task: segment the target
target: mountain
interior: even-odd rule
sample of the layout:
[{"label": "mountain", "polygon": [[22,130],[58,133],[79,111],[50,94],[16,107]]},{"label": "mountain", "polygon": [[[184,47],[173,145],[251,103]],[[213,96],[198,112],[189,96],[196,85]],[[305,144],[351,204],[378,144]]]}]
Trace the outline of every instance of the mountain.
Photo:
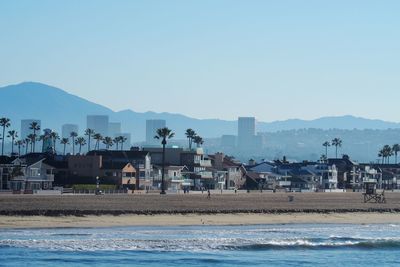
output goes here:
[{"label": "mountain", "polygon": [[25,82],[20,84],[3,87],[0,88],[0,117],[4,116],[11,119],[15,127],[19,132],[20,122],[21,119],[41,119],[43,127],[54,129],[60,132],[62,124],[69,123],[73,123],[78,124],[81,131],[86,128],[86,115],[108,115],[111,121],[122,122],[122,131],[132,133],[132,137],[134,141],[143,141],[145,138],[145,121],[148,119],[165,119],[169,127],[173,129],[177,134],[177,138],[184,138],[184,133],[187,127],[191,127],[204,137],[211,136],[219,136],[225,132],[230,133],[236,132],[236,122],[213,119],[200,120],[178,114],[149,112],[141,113],[135,112],[131,110],[126,110],[115,112],[108,108],[68,93],[58,88],[50,86],[45,84],[33,82]]},{"label": "mountain", "polygon": [[[12,121],[15,127],[19,132],[20,122],[21,119],[41,119],[44,127],[53,129],[60,131],[62,124],[69,123],[75,123],[79,125],[81,132],[86,126],[86,116],[95,114],[102,115],[109,115],[111,121],[117,121],[122,123],[123,131],[132,133],[132,137],[134,141],[143,141],[145,137],[145,121],[148,119],[166,119],[168,127],[172,128],[177,134],[177,138],[184,138],[184,133],[186,128],[193,128],[204,137],[218,137],[224,134],[237,134],[237,122],[214,119],[197,119],[178,114],[149,112],[141,113],[130,110],[126,110],[115,112],[108,108],[68,93],[61,89],[40,83],[32,82],[25,82],[19,84],[2,87],[0,89],[0,117],[9,117]],[[259,122],[257,126],[257,131],[268,132],[274,132],[282,130],[287,130],[308,128],[327,129],[377,129],[400,128],[400,123],[387,122],[379,120],[373,120],[348,116],[340,117],[326,117],[310,121],[294,119],[285,121],[267,122]]]}]

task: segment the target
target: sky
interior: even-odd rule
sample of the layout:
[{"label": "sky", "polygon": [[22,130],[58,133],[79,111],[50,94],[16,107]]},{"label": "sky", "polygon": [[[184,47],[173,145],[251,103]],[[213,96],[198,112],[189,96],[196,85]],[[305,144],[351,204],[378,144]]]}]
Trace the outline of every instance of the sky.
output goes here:
[{"label": "sky", "polygon": [[189,0],[173,1],[72,0],[64,1],[42,0],[0,0],[0,86],[29,81],[36,81],[59,87],[71,93],[116,110],[130,109],[140,112],[149,111],[179,113],[198,118],[234,119],[239,116],[254,116],[262,122],[294,118],[311,119],[327,116],[351,115],[399,122],[400,74],[400,1],[337,0],[333,1],[261,0]]}]

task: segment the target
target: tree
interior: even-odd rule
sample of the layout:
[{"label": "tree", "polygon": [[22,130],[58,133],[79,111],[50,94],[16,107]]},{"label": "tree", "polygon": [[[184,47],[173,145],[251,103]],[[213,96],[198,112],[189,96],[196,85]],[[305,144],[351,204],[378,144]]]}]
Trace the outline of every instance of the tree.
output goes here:
[{"label": "tree", "polygon": [[96,140],[95,149],[95,150],[99,150],[100,148],[99,149],[100,144],[100,140],[101,142],[103,138],[101,134],[100,133],[96,133],[93,135],[93,139]]},{"label": "tree", "polygon": [[62,138],[60,142],[61,145],[62,143],[63,147],[63,155],[65,155],[66,151],[66,145],[70,144],[69,143],[69,138]]},{"label": "tree", "polygon": [[120,141],[120,136],[118,136],[114,138],[113,141],[116,145],[116,150],[118,150]]},{"label": "tree", "polygon": [[190,151],[192,148],[192,144],[194,139],[197,134],[196,133],[193,129],[190,128],[186,130],[185,134],[188,140],[189,146]]},{"label": "tree", "polygon": [[111,147],[112,147],[114,143],[113,144],[113,140],[112,138],[107,136],[108,137],[104,137],[103,142],[103,144],[107,145],[106,146],[106,150],[107,150]]},{"label": "tree", "polygon": [[393,154],[393,152],[391,146],[387,145],[385,145],[382,150],[383,150],[384,157],[387,158],[387,164],[391,163],[390,162],[390,158]]},{"label": "tree", "polygon": [[34,134],[35,138],[30,140],[33,141],[32,153],[33,152],[35,152],[36,136],[36,131],[39,131],[41,129],[39,123],[35,121],[33,121],[30,125],[29,129],[33,130],[33,136]]},{"label": "tree", "polygon": [[384,155],[385,153],[383,149],[381,149],[378,154],[378,157],[381,158],[382,156],[382,164],[384,164],[385,155],[384,157]]},{"label": "tree", "polygon": [[72,151],[73,149],[72,154],[73,155],[75,155],[75,143],[76,145],[75,139],[78,135],[77,133],[73,131],[73,132],[70,133],[70,137],[72,138]]},{"label": "tree", "polygon": [[86,141],[84,137],[79,137],[75,140],[75,144],[79,146],[79,154],[81,154],[81,150],[82,146],[85,146],[86,145]]},{"label": "tree", "polygon": [[336,152],[336,158],[338,158],[338,147],[341,147],[342,145],[342,140],[338,138],[334,138],[332,141],[332,146],[335,146]]},{"label": "tree", "polygon": [[193,142],[198,146],[196,147],[200,147],[204,142],[203,138],[197,135],[196,135],[193,140]]},{"label": "tree", "polygon": [[320,161],[322,162],[326,162],[327,160],[327,159],[326,155],[322,154],[320,157]]},{"label": "tree", "polygon": [[92,138],[95,133],[94,129],[87,128],[85,131],[85,135],[88,136],[88,152],[90,151],[91,147],[91,136]]},{"label": "tree", "polygon": [[5,135],[5,129],[9,127],[11,125],[10,123],[10,119],[8,118],[2,117],[4,118],[0,118],[0,126],[3,128],[2,133],[3,131],[2,138],[2,147],[1,154],[3,157],[4,153],[4,149]]},{"label": "tree", "polygon": [[123,149],[123,144],[127,141],[127,137],[123,136],[120,136],[121,148],[121,152]]},{"label": "tree", "polygon": [[400,152],[400,144],[394,144],[392,148],[393,153],[394,151],[395,159],[395,164],[399,163],[397,161],[398,152]]},{"label": "tree", "polygon": [[327,141],[322,144],[325,148],[325,157],[327,160],[328,156],[328,147],[332,145],[329,143],[331,142]]},{"label": "tree", "polygon": [[57,140],[61,139],[60,138],[59,134],[57,132],[53,131],[50,134],[51,140],[52,138],[53,153],[56,154],[56,144]]},{"label": "tree", "polygon": [[19,140],[15,141],[15,144],[18,148],[18,154],[20,157],[21,153],[21,147],[23,147],[25,143],[25,141],[23,140]]},{"label": "tree", "polygon": [[165,147],[167,143],[167,140],[173,138],[175,134],[169,128],[165,127],[157,130],[157,135],[153,138],[160,140],[163,147],[162,154],[162,176],[161,189],[161,193],[159,194],[166,194],[165,189],[164,181],[165,171]]},{"label": "tree", "polygon": [[24,141],[25,141],[25,154],[28,154],[28,150],[30,141],[30,138],[28,137],[26,137]]},{"label": "tree", "polygon": [[36,134],[32,134],[34,133],[30,134],[26,137],[29,138],[29,141],[31,145],[31,153],[35,152],[34,151],[34,143],[35,143],[37,138]]},{"label": "tree", "polygon": [[18,139],[18,135],[17,131],[14,130],[8,131],[8,136],[6,136],[12,139],[12,146],[11,155],[13,155],[14,151],[14,146],[15,142],[14,142],[17,137]]}]

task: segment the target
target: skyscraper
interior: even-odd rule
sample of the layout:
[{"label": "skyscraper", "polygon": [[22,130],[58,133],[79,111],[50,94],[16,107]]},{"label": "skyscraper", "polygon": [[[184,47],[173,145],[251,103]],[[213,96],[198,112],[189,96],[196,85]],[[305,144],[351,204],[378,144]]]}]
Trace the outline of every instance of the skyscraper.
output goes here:
[{"label": "skyscraper", "polygon": [[154,139],[154,137],[156,134],[156,132],[158,129],[166,127],[166,121],[164,120],[158,120],[152,119],[154,120],[146,120],[146,144],[151,145],[155,145],[159,143],[159,142]]},{"label": "skyscraper", "polygon": [[103,137],[109,136],[108,130],[109,126],[109,117],[106,115],[88,115],[87,118],[87,128],[93,129],[96,133],[100,133]]},{"label": "skyscraper", "polygon": [[109,122],[108,133],[108,134],[110,137],[114,137],[118,135],[120,135],[121,131],[121,123],[119,122]]},{"label": "skyscraper", "polygon": [[[33,119],[23,119],[25,120],[21,120],[21,126],[20,137],[21,139],[25,139],[29,134],[33,133],[33,130],[29,128],[32,122],[37,122],[40,127],[41,125],[41,120]],[[38,131],[35,133],[39,135],[41,131]]]},{"label": "skyscraper", "polygon": [[255,119],[254,117],[239,117],[238,120],[238,147],[240,150],[244,150],[253,149],[256,129],[255,131],[255,128],[256,124]]},{"label": "skyscraper", "polygon": [[65,124],[63,125],[62,126],[62,132],[61,134],[62,138],[69,138],[71,133],[71,132],[75,132],[79,134],[79,129],[78,125],[74,124]]}]

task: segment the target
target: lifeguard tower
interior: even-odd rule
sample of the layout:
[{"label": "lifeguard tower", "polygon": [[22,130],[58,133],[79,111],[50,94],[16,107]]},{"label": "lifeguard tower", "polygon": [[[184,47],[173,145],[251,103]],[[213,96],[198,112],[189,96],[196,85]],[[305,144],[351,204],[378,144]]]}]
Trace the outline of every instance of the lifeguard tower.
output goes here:
[{"label": "lifeguard tower", "polygon": [[367,181],[369,182],[364,182],[364,186],[365,192],[363,193],[364,199],[364,203],[370,202],[379,203],[386,203],[385,195],[384,194],[384,190],[377,190],[377,183],[374,181]]}]

